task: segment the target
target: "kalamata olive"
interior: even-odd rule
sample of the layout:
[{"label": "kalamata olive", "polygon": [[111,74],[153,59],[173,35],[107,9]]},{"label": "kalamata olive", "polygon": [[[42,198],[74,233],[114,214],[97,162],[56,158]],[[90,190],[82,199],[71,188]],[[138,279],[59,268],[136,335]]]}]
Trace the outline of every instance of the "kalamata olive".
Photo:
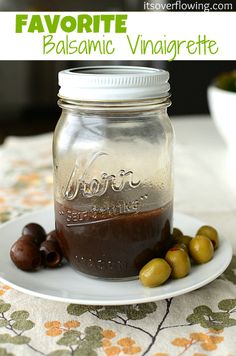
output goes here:
[{"label": "kalamata olive", "polygon": [[41,263],[41,255],[39,249],[35,244],[28,240],[19,239],[15,242],[11,248],[10,252],[10,256],[13,262],[19,269],[27,271],[32,271],[36,270],[40,267]]},{"label": "kalamata olive", "polygon": [[182,278],[189,274],[191,267],[191,265],[190,260],[188,255],[185,250],[178,248],[174,247],[170,249],[169,249],[165,257],[166,260],[171,267],[172,271],[171,273],[171,277],[176,279],[178,278]]},{"label": "kalamata olive", "polygon": [[214,252],[214,248],[212,243],[210,239],[207,237],[203,235],[198,235],[190,241],[189,246],[189,251],[191,256],[195,262],[199,264],[208,262],[209,261],[213,258]]},{"label": "kalamata olive", "polygon": [[38,246],[35,242],[35,240],[33,236],[31,235],[23,235],[16,241],[20,241],[18,240],[29,242],[35,244],[37,246]]},{"label": "kalamata olive", "polygon": [[32,236],[33,242],[39,246],[46,238],[46,233],[43,227],[40,225],[36,223],[30,223],[26,225],[25,225],[22,231],[22,235],[28,235]]},{"label": "kalamata olive", "polygon": [[56,266],[60,265],[62,259],[62,255],[58,244],[56,241],[48,240],[46,240],[41,244],[40,249],[41,254],[44,265],[51,268],[58,267]]},{"label": "kalamata olive", "polygon": [[46,241],[52,241],[56,243],[57,244],[56,247],[58,251],[62,256],[63,254],[58,241],[57,234],[56,230],[52,230],[54,231],[49,232],[46,237]]},{"label": "kalamata olive", "polygon": [[139,278],[143,285],[149,287],[156,287],[164,283],[169,277],[171,273],[171,268],[167,262],[164,259],[160,258],[155,258],[150,261],[141,269],[139,274]]},{"label": "kalamata olive", "polygon": [[219,239],[217,230],[213,227],[211,226],[205,225],[201,227],[200,227],[196,234],[197,235],[202,235],[208,237],[211,241],[214,247],[214,249],[217,249],[219,245]]},{"label": "kalamata olive", "polygon": [[172,235],[174,240],[177,241],[180,236],[183,236],[183,234],[181,230],[177,228],[173,228],[173,232]]},{"label": "kalamata olive", "polygon": [[46,240],[49,241],[57,241],[57,234],[56,230],[53,230],[49,232],[46,236]]}]

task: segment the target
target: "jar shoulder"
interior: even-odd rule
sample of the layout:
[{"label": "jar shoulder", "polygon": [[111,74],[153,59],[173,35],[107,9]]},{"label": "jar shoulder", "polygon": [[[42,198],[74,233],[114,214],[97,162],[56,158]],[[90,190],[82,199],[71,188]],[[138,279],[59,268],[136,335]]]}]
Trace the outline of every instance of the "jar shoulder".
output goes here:
[{"label": "jar shoulder", "polygon": [[130,141],[139,139],[149,141],[156,140],[167,137],[173,137],[174,133],[172,124],[167,113],[157,113],[152,115],[144,113],[130,116],[120,115],[106,115],[106,116],[95,114],[85,115],[62,112],[61,116],[54,132],[54,145],[61,141],[65,143],[71,140],[82,140],[91,141],[89,140],[100,141],[105,139],[118,140],[130,140]]}]

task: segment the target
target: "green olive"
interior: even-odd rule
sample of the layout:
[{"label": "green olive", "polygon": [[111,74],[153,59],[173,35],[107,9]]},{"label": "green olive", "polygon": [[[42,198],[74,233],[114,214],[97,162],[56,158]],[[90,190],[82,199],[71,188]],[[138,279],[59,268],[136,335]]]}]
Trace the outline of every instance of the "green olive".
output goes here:
[{"label": "green olive", "polygon": [[171,267],[172,268],[171,277],[176,279],[184,277],[189,274],[191,267],[191,265],[189,257],[187,253],[182,249],[177,247],[171,247],[166,254],[165,258],[168,263]]},{"label": "green olive", "polygon": [[188,247],[189,244],[192,239],[191,237],[186,235],[183,235],[179,237],[177,241],[177,243],[181,243],[186,245]]},{"label": "green olive", "polygon": [[187,254],[188,252],[188,246],[187,248],[186,244],[182,243],[178,243],[174,245],[173,244],[172,248],[181,249],[185,251]]},{"label": "green olive", "polygon": [[197,235],[196,237],[192,239],[189,245],[189,251],[191,256],[195,262],[199,264],[208,262],[209,261],[213,258],[214,252],[213,244],[209,238],[203,235]]},{"label": "green olive", "polygon": [[183,236],[183,234],[181,230],[177,228],[173,228],[173,232],[172,235],[174,240],[176,241],[180,238],[179,237]]},{"label": "green olive", "polygon": [[160,258],[155,258],[150,261],[141,269],[139,274],[139,278],[143,285],[147,287],[156,287],[164,283],[169,277],[171,273],[171,268],[167,262],[164,259]]},{"label": "green olive", "polygon": [[201,227],[200,227],[196,234],[197,235],[202,235],[208,237],[211,241],[214,247],[214,249],[217,249],[219,245],[219,239],[217,230],[214,227],[205,225]]}]

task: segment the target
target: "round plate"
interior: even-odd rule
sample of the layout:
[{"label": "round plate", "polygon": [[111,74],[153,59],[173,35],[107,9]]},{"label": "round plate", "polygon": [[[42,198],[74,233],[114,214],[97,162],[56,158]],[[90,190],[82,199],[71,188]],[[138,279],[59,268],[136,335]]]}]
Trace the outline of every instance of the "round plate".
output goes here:
[{"label": "round plate", "polygon": [[[20,234],[24,225],[30,222],[36,222],[42,224],[47,231],[54,229],[54,214],[53,207],[46,208],[23,216],[13,221],[3,224],[0,228],[0,280],[19,291],[39,297],[58,301],[88,305],[120,305],[155,301],[180,295],[202,287],[217,278],[227,267],[231,261],[232,253],[232,249],[230,243],[224,239],[220,239],[220,246],[212,260],[206,264],[192,267],[190,275],[184,278],[177,280],[170,280],[162,286],[155,288],[144,288],[138,280],[126,281],[107,281],[90,278],[75,271],[67,264],[62,267],[57,269],[45,269],[35,272],[25,272],[17,269],[10,259],[9,254],[10,248]],[[204,223],[191,217],[181,214],[175,213],[174,226],[177,226],[187,234],[194,235],[197,229]]]}]

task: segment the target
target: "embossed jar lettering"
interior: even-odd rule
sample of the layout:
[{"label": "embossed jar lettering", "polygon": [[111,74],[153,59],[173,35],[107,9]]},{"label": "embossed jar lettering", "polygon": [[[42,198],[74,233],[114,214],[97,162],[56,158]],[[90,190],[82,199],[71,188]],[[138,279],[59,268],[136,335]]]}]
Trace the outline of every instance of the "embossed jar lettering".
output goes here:
[{"label": "embossed jar lettering", "polygon": [[92,181],[86,182],[86,175],[89,175],[89,172],[92,167],[93,163],[100,157],[104,155],[109,155],[106,153],[100,152],[95,154],[89,162],[89,163],[81,174],[80,163],[77,161],[70,177],[64,193],[64,198],[67,200],[74,200],[81,193],[83,197],[89,198],[102,196],[106,193],[109,185],[114,192],[120,192],[124,189],[126,182],[130,188],[137,188],[140,184],[140,180],[135,182],[133,179],[133,174],[132,170],[126,171],[122,169],[116,174],[101,173],[100,179],[94,178],[90,180]]}]

